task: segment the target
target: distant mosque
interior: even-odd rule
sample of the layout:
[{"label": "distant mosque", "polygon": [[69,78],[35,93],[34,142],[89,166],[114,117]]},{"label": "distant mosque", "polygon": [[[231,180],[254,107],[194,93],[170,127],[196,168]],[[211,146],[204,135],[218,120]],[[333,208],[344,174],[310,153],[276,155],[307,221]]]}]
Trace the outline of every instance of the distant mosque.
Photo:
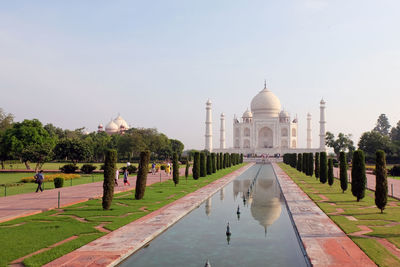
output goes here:
[{"label": "distant mosque", "polygon": [[105,131],[106,133],[110,135],[117,134],[121,134],[121,135],[125,133],[125,131],[129,129],[129,127],[126,121],[118,114],[118,115],[115,119],[111,119],[109,123],[106,125],[105,130],[103,124],[99,124],[97,133],[98,132],[102,132]]},{"label": "distant mosque", "polygon": [[212,103],[209,99],[206,104],[206,118],[205,149],[211,152],[221,152],[251,154],[275,154],[313,152],[325,151],[325,127],[326,123],[325,118],[325,102],[322,98],[320,102],[320,146],[317,148],[311,148],[312,141],[311,118],[311,114],[307,114],[307,148],[298,148],[298,121],[297,117],[292,120],[288,112],[282,109],[280,101],[277,96],[266,87],[266,82],[264,82],[264,88],[251,100],[251,111],[247,109],[242,115],[241,122],[235,115],[233,119],[233,146],[230,148],[226,148],[225,139],[225,116],[223,112],[220,117],[220,145],[219,149],[213,149],[212,140]]}]

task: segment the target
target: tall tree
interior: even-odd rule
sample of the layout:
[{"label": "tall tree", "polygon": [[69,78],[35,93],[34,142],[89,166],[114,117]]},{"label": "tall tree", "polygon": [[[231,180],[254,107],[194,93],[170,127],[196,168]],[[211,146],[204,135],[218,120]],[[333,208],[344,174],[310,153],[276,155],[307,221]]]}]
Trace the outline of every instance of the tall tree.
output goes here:
[{"label": "tall tree", "polygon": [[200,176],[200,153],[196,151],[195,153],[194,151],[194,158],[192,171],[193,175],[193,179],[198,180]]},{"label": "tall tree", "polygon": [[6,114],[4,110],[1,107],[0,109],[0,131],[4,131],[11,127],[14,119],[14,115],[10,113]]},{"label": "tall tree", "polygon": [[300,173],[302,170],[302,162],[303,164],[302,155],[300,152],[297,156],[297,169]]},{"label": "tall tree", "polygon": [[357,150],[353,152],[352,168],[351,175],[352,179],[351,188],[352,194],[356,197],[358,201],[363,198],[364,198],[365,194],[366,180],[365,161],[364,152],[361,150]]},{"label": "tall tree", "polygon": [[173,157],[173,179],[175,186],[179,183],[179,170],[178,153],[176,152],[174,152]]},{"label": "tall tree", "polygon": [[315,154],[315,175],[316,179],[318,179],[320,175],[320,154],[321,153],[317,152]]},{"label": "tall tree", "polygon": [[327,164],[327,157],[326,152],[321,152],[320,155],[320,182],[324,184],[327,182],[328,171]]},{"label": "tall tree", "polygon": [[390,137],[393,143],[394,142],[400,142],[400,121],[398,121],[396,127],[394,127],[392,128],[390,133]]},{"label": "tall tree", "polygon": [[332,186],[334,182],[333,165],[333,159],[331,158],[329,159],[328,160],[328,182],[329,186]]},{"label": "tall tree", "polygon": [[30,169],[29,162],[37,162],[40,164],[44,163],[40,161],[47,159],[51,153],[55,143],[55,141],[43,127],[40,121],[36,119],[31,120],[25,120],[22,122],[17,122],[13,124],[13,126],[5,131],[2,139],[5,151],[8,151],[8,157],[17,158],[24,162],[27,169]]},{"label": "tall tree", "polygon": [[367,159],[370,160],[375,158],[375,152],[378,150],[382,150],[386,152],[387,154],[391,154],[391,144],[390,139],[388,136],[384,135],[377,131],[369,131],[371,132],[366,132],[361,135],[358,145],[359,149],[364,151],[366,154]]},{"label": "tall tree", "polygon": [[375,198],[375,202],[376,206],[380,209],[382,214],[387,202],[388,191],[387,176],[386,163],[385,152],[381,150],[380,150],[376,152],[376,169],[375,167],[376,175],[376,181]]},{"label": "tall tree", "polygon": [[200,152],[200,177],[206,177],[207,173],[207,167],[206,158],[206,154],[204,152]]},{"label": "tall tree", "polygon": [[352,152],[355,150],[354,143],[351,139],[352,135],[350,134],[346,135],[342,133],[339,133],[337,139],[335,139],[334,133],[328,132],[326,134],[326,145],[329,147],[333,148],[336,155],[337,159],[339,158],[339,153],[342,151],[347,151]]},{"label": "tall tree", "polygon": [[343,152],[340,152],[340,183],[343,193],[347,190],[348,184],[347,166],[347,161],[345,152],[341,151]]},{"label": "tall tree", "polygon": [[86,161],[90,159],[92,155],[91,156],[91,151],[87,143],[79,139],[75,138],[64,138],[66,139],[59,140],[57,144],[54,149],[55,157],[58,159],[63,160],[67,159],[72,161],[75,164],[80,161]]},{"label": "tall tree", "polygon": [[115,150],[108,150],[106,154],[106,156],[104,166],[104,175],[103,190],[102,205],[104,210],[108,210],[110,208],[112,201],[114,193],[114,180],[116,171],[117,151]]},{"label": "tall tree", "polygon": [[375,128],[372,130],[378,132],[383,135],[388,136],[391,126],[388,119],[385,114],[380,114],[380,115],[377,120]]},{"label": "tall tree", "polygon": [[135,191],[135,199],[138,200],[142,199],[144,197],[146,186],[148,172],[149,168],[150,156],[150,151],[144,151],[140,153],[140,157],[137,176]]},{"label": "tall tree", "polygon": [[181,155],[184,149],[184,145],[181,141],[174,139],[170,139],[170,144],[172,153],[177,153],[179,158],[180,158]]}]

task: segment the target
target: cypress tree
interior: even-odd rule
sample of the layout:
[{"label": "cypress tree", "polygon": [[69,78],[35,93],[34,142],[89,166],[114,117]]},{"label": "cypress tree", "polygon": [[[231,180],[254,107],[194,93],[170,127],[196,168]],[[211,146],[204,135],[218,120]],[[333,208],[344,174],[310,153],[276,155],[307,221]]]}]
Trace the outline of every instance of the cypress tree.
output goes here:
[{"label": "cypress tree", "polygon": [[352,194],[356,197],[358,201],[363,198],[364,198],[365,194],[366,177],[365,166],[365,161],[364,152],[361,150],[356,150],[353,154],[352,168],[351,175],[352,179],[351,188]]},{"label": "cypress tree", "polygon": [[334,182],[333,165],[333,159],[331,158],[329,159],[328,160],[328,182],[329,186],[332,186]]},{"label": "cypress tree", "polygon": [[317,152],[315,154],[315,175],[316,179],[318,179],[320,175],[320,154],[321,153]]},{"label": "cypress tree", "polygon": [[303,162],[302,158],[302,154],[300,153],[296,156],[298,157],[297,160],[297,169],[298,171],[302,171],[302,162]]},{"label": "cypress tree", "polygon": [[212,173],[216,173],[217,168],[216,167],[216,154],[214,153],[212,153],[211,156],[212,169]]},{"label": "cypress tree", "polygon": [[308,171],[309,169],[309,173],[308,175],[312,177],[313,176],[314,162],[313,153],[309,153],[309,166]]},{"label": "cypress tree", "polygon": [[189,172],[190,164],[188,159],[186,162],[185,175],[186,181],[189,175]]},{"label": "cypress tree", "polygon": [[207,174],[206,157],[205,153],[204,152],[200,152],[200,177],[205,177]]},{"label": "cypress tree", "polygon": [[212,160],[211,155],[207,155],[206,162],[207,175],[211,175],[212,173]]},{"label": "cypress tree", "polygon": [[219,170],[220,169],[220,165],[219,167],[220,164],[219,161],[220,163],[219,158],[220,160],[219,153],[216,153],[215,158],[216,156],[216,170]]},{"label": "cypress tree", "polygon": [[327,164],[327,157],[326,152],[321,152],[320,155],[320,182],[324,184],[327,182],[328,171]]},{"label": "cypress tree", "polygon": [[224,153],[223,158],[223,164],[224,168],[227,168],[228,166],[228,160],[227,153]]},{"label": "cypress tree", "polygon": [[199,152],[195,152],[194,155],[194,159],[192,171],[193,175],[193,179],[197,180],[198,178],[199,180],[200,174],[200,154]]},{"label": "cypress tree", "polygon": [[303,153],[302,156],[303,161],[302,164],[302,172],[306,174],[307,166],[308,166],[307,157],[307,153]]},{"label": "cypress tree", "polygon": [[173,179],[175,186],[179,183],[179,166],[178,157],[177,153],[174,153],[173,156]]},{"label": "cypress tree", "polygon": [[144,151],[140,153],[140,157],[137,176],[135,191],[135,199],[138,200],[142,199],[144,197],[146,185],[148,171],[149,169],[150,155],[150,151]]},{"label": "cypress tree", "polygon": [[219,153],[220,163],[219,161],[220,165],[220,169],[223,169],[224,168],[223,161],[223,155],[222,157],[223,153],[221,152]]},{"label": "cypress tree", "polygon": [[296,168],[297,166],[297,157],[296,153],[292,153],[291,156],[292,160],[291,161],[291,166],[292,168]]},{"label": "cypress tree", "polygon": [[376,206],[380,209],[382,214],[387,203],[388,187],[387,180],[386,161],[385,152],[381,150],[377,150],[379,151],[376,151],[376,181],[375,198],[375,202]]},{"label": "cypress tree", "polygon": [[340,182],[343,193],[347,190],[348,184],[347,166],[347,161],[345,152],[340,152]]},{"label": "cypress tree", "polygon": [[117,150],[108,150],[106,153],[105,161],[104,166],[104,174],[103,191],[102,204],[103,210],[108,210],[110,207],[112,202],[114,191],[114,181],[116,173]]},{"label": "cypress tree", "polygon": [[240,163],[243,163],[243,157],[244,157],[242,152],[240,155]]}]

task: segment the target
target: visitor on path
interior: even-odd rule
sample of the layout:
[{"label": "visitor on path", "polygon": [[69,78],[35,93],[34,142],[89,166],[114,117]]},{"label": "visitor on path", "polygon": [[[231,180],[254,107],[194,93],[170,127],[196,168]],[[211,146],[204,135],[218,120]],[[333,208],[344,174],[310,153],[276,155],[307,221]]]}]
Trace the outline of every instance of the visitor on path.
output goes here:
[{"label": "visitor on path", "polygon": [[119,172],[118,168],[116,171],[115,178],[115,185],[118,186]]},{"label": "visitor on path", "polygon": [[156,165],[153,161],[152,166],[152,174],[155,175],[156,171]]},{"label": "visitor on path", "polygon": [[127,183],[130,187],[130,184],[128,180],[128,177],[129,173],[127,169],[125,169],[124,172],[124,187]]},{"label": "visitor on path", "polygon": [[38,188],[37,186],[36,193],[39,191],[39,188],[42,193],[43,191],[42,184],[44,180],[43,170],[40,170],[39,173],[38,173],[35,175],[36,183],[38,183]]}]

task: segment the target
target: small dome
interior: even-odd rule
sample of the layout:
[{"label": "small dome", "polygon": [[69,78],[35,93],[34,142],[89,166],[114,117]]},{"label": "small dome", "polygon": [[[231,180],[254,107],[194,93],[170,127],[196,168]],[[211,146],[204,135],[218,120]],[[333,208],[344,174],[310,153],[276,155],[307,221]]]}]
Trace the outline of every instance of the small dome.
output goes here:
[{"label": "small dome", "polygon": [[207,100],[206,105],[211,105],[212,103],[210,99],[208,99],[208,102]]},{"label": "small dome", "polygon": [[321,99],[320,104],[323,105],[327,103],[323,100],[325,99]]},{"label": "small dome", "polygon": [[247,109],[243,114],[243,116],[241,117],[246,118],[252,118],[253,116],[252,112]]},{"label": "small dome", "polygon": [[100,123],[98,126],[98,129],[102,129],[103,127],[102,123],[101,125]]},{"label": "small dome", "polygon": [[289,117],[288,111],[287,113],[285,110],[283,110],[279,113],[279,117],[284,117],[285,118]]},{"label": "small dome", "polygon": [[105,132],[112,134],[110,133],[114,133],[118,132],[119,128],[117,124],[113,121],[111,120],[106,126],[105,130],[107,131]]},{"label": "small dome", "polygon": [[122,125],[125,129],[129,129],[129,127],[125,120],[119,115],[113,122],[117,125],[118,129],[121,128]]},{"label": "small dome", "polygon": [[261,91],[252,99],[251,104],[251,110],[255,118],[260,117],[278,117],[279,113],[281,109],[281,105],[279,100],[277,96],[274,94],[265,86],[263,90]]}]

